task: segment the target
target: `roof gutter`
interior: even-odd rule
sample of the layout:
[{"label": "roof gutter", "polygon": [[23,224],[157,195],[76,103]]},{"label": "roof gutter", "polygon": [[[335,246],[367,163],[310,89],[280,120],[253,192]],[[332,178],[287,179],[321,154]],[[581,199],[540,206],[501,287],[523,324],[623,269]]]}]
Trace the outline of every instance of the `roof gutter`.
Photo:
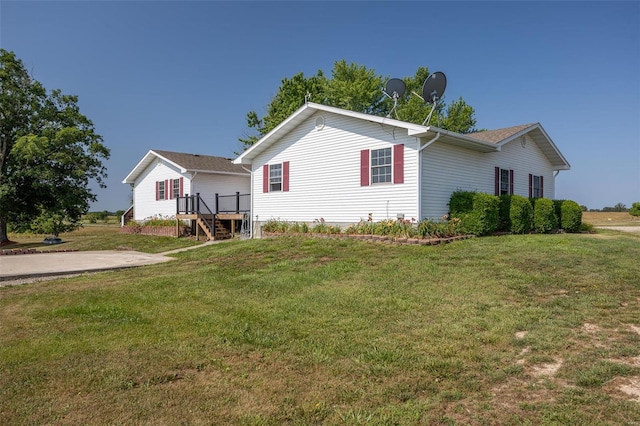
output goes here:
[{"label": "roof gutter", "polygon": [[[418,214],[418,221],[422,220],[422,187],[421,183],[422,169],[422,151],[429,146],[438,140],[441,134],[439,131],[435,136],[424,145],[419,148],[418,153],[418,164],[417,171],[418,169],[417,184],[417,196],[418,204],[417,208]],[[418,137],[418,141],[420,140]]]}]

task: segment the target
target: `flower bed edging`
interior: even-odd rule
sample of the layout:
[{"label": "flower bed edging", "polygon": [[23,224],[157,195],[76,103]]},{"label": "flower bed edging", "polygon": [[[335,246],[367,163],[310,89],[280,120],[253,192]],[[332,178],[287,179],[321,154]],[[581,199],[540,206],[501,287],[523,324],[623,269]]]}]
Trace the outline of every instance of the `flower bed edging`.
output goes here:
[{"label": "flower bed edging", "polygon": [[191,232],[188,226],[182,226],[177,230],[176,226],[155,226],[133,225],[126,225],[120,228],[120,233],[127,234],[149,235],[158,236],[166,236],[177,237],[187,235]]},{"label": "flower bed edging", "polygon": [[302,233],[291,233],[263,232],[262,235],[265,238],[271,238],[285,236],[304,236],[312,238],[338,238],[353,239],[372,242],[383,243],[391,243],[403,245],[436,245],[450,243],[450,242],[463,240],[476,237],[473,235],[466,235],[438,238],[416,238],[396,237],[379,235],[361,234],[324,234]]}]

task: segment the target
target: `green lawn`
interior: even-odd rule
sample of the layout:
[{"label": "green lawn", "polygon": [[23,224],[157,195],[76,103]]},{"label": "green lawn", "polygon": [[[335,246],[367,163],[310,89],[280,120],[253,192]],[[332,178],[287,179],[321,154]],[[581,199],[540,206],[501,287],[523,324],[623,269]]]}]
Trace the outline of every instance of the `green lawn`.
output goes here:
[{"label": "green lawn", "polygon": [[449,424],[585,424],[638,425],[640,419],[640,368],[640,236],[607,231],[596,234],[529,235],[469,239],[440,246],[406,246],[333,239],[282,238],[227,242],[177,254],[177,261],[134,269],[0,288],[0,424],[196,424],[289,425],[328,424],[364,425]]},{"label": "green lawn", "polygon": [[86,224],[81,228],[73,232],[60,234],[63,244],[49,245],[42,243],[46,235],[32,234],[9,234],[9,239],[14,243],[1,248],[4,249],[35,248],[40,251],[55,250],[59,249],[88,251],[95,250],[134,250],[149,253],[158,253],[200,244],[196,239],[137,235],[129,234],[120,234],[120,225]]}]

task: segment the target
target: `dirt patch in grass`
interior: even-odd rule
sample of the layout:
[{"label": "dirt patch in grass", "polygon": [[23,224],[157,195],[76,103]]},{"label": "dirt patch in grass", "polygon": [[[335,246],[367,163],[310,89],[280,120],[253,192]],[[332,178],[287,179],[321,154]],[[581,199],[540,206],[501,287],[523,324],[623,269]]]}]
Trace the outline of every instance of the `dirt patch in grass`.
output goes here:
[{"label": "dirt patch in grass", "polygon": [[582,217],[582,222],[598,226],[599,225],[640,225],[640,218],[634,217],[627,212],[583,212]]}]

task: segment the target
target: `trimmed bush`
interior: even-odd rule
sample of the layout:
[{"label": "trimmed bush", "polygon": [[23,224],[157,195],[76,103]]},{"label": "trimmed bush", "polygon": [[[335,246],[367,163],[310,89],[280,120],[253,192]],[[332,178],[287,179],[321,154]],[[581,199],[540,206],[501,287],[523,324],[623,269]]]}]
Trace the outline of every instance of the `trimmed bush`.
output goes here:
[{"label": "trimmed bush", "polygon": [[534,210],[534,216],[533,229],[539,233],[550,233],[558,228],[558,222],[553,201],[545,198],[535,199]]},{"label": "trimmed bush", "polygon": [[561,222],[562,218],[562,204],[563,204],[565,200],[552,200],[554,206],[554,210],[557,218],[558,225],[559,225],[563,222]]},{"label": "trimmed bush", "polygon": [[458,216],[461,220],[464,231],[478,236],[489,235],[498,229],[499,221],[499,198],[493,195],[484,193],[475,193],[473,199],[473,210],[468,213],[463,213]]},{"label": "trimmed bush", "polygon": [[510,231],[511,227],[510,211],[511,205],[511,195],[500,195],[499,198],[499,220],[498,231]]},{"label": "trimmed bush", "polygon": [[456,191],[451,195],[449,205],[450,209],[450,217],[458,216],[464,213],[470,213],[473,209],[473,200],[476,192],[468,191]]},{"label": "trimmed bush", "polygon": [[561,227],[564,231],[573,233],[580,231],[582,222],[582,210],[578,203],[574,201],[570,200],[565,200],[561,205],[561,212],[560,221]]},{"label": "trimmed bush", "polygon": [[533,208],[529,199],[519,195],[513,195],[511,198],[511,203],[509,212],[510,222],[510,231],[517,234],[523,234],[531,232],[533,225]]}]

